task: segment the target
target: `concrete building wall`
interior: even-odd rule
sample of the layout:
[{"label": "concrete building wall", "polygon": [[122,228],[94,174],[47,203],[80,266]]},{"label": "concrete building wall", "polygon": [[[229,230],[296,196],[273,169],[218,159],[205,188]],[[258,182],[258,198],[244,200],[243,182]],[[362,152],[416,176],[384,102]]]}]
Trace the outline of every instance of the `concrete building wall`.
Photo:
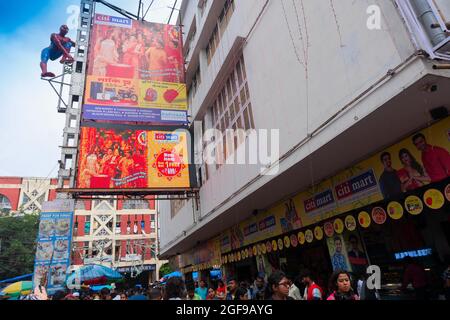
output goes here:
[{"label": "concrete building wall", "polygon": [[[354,1],[350,0],[332,1],[307,0],[300,2],[266,1],[255,0],[235,1],[235,10],[209,65],[205,49],[225,0],[207,1],[206,10],[201,18],[197,1],[184,1],[181,14],[186,38],[194,20],[196,24],[196,35],[192,41],[188,57],[187,76],[188,86],[195,71],[200,66],[201,83],[191,100],[190,111],[193,119],[201,121],[207,113],[223,84],[223,80],[241,55],[244,59],[256,129],[279,129],[280,156],[287,156],[280,165],[280,173],[288,169],[305,161],[314,152],[329,145],[335,138],[377,112],[382,106],[428,74],[448,77],[449,73],[444,71],[437,73],[432,71],[430,62],[415,56],[416,51],[407,28],[393,1]],[[261,171],[261,165],[225,165],[216,170],[214,166],[208,166],[209,178],[200,190],[200,210],[196,213],[192,208],[192,201],[188,203],[174,219],[167,219],[167,206],[160,207],[165,217],[161,222],[161,248],[164,253],[186,237],[182,232],[187,230],[187,236],[207,227],[209,222],[217,218],[230,222],[221,214],[232,208],[240,201],[271,181],[276,176],[265,176],[255,181]],[[372,5],[378,6],[381,20],[381,30],[370,30],[366,25],[371,16],[367,10]],[[358,158],[346,158],[347,165],[375,151],[380,146],[367,144],[366,153],[355,154]],[[298,177],[300,187],[323,177]],[[404,134],[416,128],[422,120],[417,120],[402,128]],[[338,114],[340,109],[352,105],[346,113]],[[390,70],[398,70],[394,77],[389,76]],[[343,169],[337,165],[329,173]],[[190,217],[199,216],[199,222]],[[332,119],[330,124],[317,131]],[[450,4],[442,4],[446,9]],[[366,95],[359,97],[366,90]]]}]

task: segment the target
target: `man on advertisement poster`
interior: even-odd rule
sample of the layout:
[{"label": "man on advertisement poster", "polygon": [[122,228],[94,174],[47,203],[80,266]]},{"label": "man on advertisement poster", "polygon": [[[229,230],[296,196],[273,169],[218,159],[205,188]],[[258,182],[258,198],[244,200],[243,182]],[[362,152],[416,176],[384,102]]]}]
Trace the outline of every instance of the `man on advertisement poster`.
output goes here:
[{"label": "man on advertisement poster", "polygon": [[417,149],[422,152],[422,161],[426,171],[430,178],[432,183],[440,181],[450,176],[450,154],[446,149],[428,144],[425,137],[421,132],[413,136],[412,140]]},{"label": "man on advertisement poster", "polygon": [[383,195],[384,199],[388,199],[402,193],[401,183],[396,170],[392,167],[392,163],[391,154],[388,152],[383,152],[380,157],[380,159],[384,167],[384,170],[379,179],[380,187],[381,191]]},{"label": "man on advertisement poster", "polygon": [[365,271],[367,265],[367,261],[365,253],[359,248],[359,240],[357,236],[353,234],[351,234],[348,239],[348,241],[350,245],[350,249],[348,252],[348,257],[353,271],[357,274],[363,274]]},{"label": "man on advertisement poster", "polygon": [[50,46],[42,50],[41,55],[41,61],[40,65],[42,72],[40,76],[44,78],[49,77],[54,78],[55,74],[51,72],[48,72],[47,67],[48,61],[50,60],[54,61],[62,57],[60,61],[62,64],[67,63],[74,63],[74,58],[70,54],[70,49],[76,45],[70,38],[66,37],[69,31],[68,25],[62,25],[58,34],[54,32],[51,36],[51,42]]},{"label": "man on advertisement poster", "polygon": [[[333,242],[334,246],[334,252],[331,257],[332,264],[333,268],[334,271],[339,270],[341,270],[350,271],[347,263],[347,259],[345,255],[343,253],[343,242],[341,237],[335,237]],[[329,240],[329,244],[330,246],[330,242]],[[331,247],[330,250],[332,252]]]}]

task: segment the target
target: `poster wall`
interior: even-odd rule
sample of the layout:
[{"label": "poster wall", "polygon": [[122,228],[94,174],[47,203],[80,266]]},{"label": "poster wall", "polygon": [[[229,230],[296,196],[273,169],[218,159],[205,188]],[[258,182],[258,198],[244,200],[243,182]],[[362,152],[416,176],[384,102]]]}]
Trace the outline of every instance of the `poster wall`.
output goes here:
[{"label": "poster wall", "polygon": [[43,278],[47,285],[47,292],[51,294],[59,290],[63,290],[66,285],[67,272],[70,265],[70,251],[72,238],[73,218],[73,212],[42,212],[40,219],[39,230],[34,268],[33,288],[40,284]]},{"label": "poster wall", "polygon": [[267,210],[256,217],[252,217],[227,230],[221,234],[221,247],[222,253],[228,252],[285,233],[318,223],[344,213],[384,200],[388,200],[432,183],[441,181],[450,176],[450,119],[449,117],[425,129],[412,135],[396,144],[330,178]]},{"label": "poster wall", "polygon": [[158,124],[187,124],[187,99],[184,72],[184,61],[182,53],[182,37],[180,27],[170,25],[151,23],[104,15],[96,14],[90,43],[88,72],[83,112],[83,120],[103,120],[117,122],[144,122]]},{"label": "poster wall", "polygon": [[188,137],[187,132],[152,131],[124,128],[100,128],[82,127],[81,132],[81,138],[79,158],[79,165],[77,179],[77,187],[83,189],[150,189],[173,188],[190,188]]}]

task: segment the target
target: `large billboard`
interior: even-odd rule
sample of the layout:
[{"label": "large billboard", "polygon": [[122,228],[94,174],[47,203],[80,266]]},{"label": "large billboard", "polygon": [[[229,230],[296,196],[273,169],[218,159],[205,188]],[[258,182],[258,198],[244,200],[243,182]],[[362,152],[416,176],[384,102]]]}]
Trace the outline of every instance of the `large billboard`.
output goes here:
[{"label": "large billboard", "polygon": [[190,188],[189,157],[189,132],[181,131],[141,130],[123,126],[121,127],[85,127],[81,128],[80,150],[78,164],[77,187],[81,189],[185,189]]},{"label": "large billboard", "polygon": [[91,37],[83,112],[83,120],[90,120],[116,122],[142,122],[156,124],[187,124],[187,99],[184,70],[184,61],[182,53],[182,38],[180,26],[151,23],[104,15],[96,14]]}]

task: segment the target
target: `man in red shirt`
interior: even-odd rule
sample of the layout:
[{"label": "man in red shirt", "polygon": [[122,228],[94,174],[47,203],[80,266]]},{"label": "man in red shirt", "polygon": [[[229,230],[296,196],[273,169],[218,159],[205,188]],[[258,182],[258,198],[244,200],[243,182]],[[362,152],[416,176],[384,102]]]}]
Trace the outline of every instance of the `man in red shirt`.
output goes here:
[{"label": "man in red shirt", "polygon": [[430,177],[432,183],[440,181],[450,176],[450,156],[449,152],[445,149],[437,146],[432,146],[427,143],[424,135],[418,132],[412,139],[414,144],[418,150],[422,152],[422,161],[426,171]]},{"label": "man in red shirt", "polygon": [[324,293],[321,287],[319,286],[313,281],[311,272],[310,271],[306,269],[302,271],[301,276],[302,282],[305,286],[304,299],[309,301],[314,300],[323,300],[324,296]]}]

